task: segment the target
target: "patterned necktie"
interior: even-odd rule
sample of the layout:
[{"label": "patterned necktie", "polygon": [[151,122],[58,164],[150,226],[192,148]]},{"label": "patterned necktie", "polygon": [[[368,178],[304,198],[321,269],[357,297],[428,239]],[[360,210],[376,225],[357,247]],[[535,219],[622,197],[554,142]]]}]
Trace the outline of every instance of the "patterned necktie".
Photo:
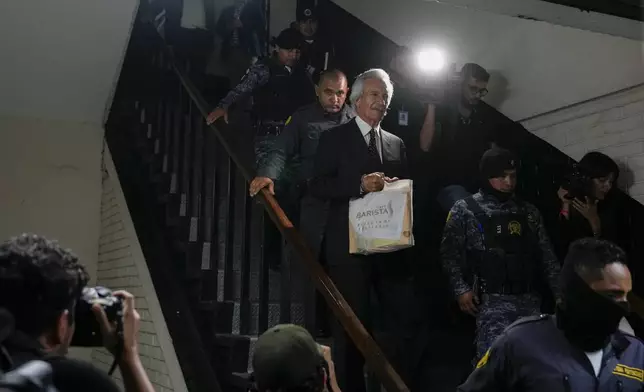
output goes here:
[{"label": "patterned necktie", "polygon": [[381,161],[377,146],[376,139],[376,132],[373,128],[369,133],[369,137],[368,152],[371,159],[373,159],[379,163],[381,163]]}]

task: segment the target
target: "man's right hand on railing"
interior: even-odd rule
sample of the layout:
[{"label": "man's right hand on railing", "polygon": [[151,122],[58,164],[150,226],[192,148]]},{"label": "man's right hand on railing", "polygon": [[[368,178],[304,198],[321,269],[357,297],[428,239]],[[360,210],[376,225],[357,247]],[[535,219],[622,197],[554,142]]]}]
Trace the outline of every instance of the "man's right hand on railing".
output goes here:
[{"label": "man's right hand on railing", "polygon": [[274,188],[274,184],[273,180],[267,177],[255,177],[251,182],[249,188],[249,193],[252,198],[262,189],[268,187],[268,190],[271,195],[275,195]]},{"label": "man's right hand on railing", "polygon": [[214,109],[208,116],[206,121],[208,125],[212,124],[220,118],[223,117],[225,122],[228,123],[228,113],[226,109],[219,107],[215,109]]}]

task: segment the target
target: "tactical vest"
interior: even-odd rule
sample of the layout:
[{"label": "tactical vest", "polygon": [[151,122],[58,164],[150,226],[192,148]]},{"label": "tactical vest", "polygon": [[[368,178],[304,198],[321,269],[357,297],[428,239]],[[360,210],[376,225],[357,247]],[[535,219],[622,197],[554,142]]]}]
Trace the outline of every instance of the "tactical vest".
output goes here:
[{"label": "tactical vest", "polygon": [[537,236],[530,228],[527,214],[521,206],[517,212],[496,211],[488,215],[472,197],[468,197],[465,201],[477,220],[479,231],[482,237],[483,249],[471,251],[469,256],[475,273],[478,279],[479,289],[481,293],[511,294],[523,294],[532,292],[538,289],[541,253]]},{"label": "tactical vest", "polygon": [[261,122],[266,121],[286,121],[287,118],[294,113],[296,109],[310,102],[313,91],[313,85],[307,74],[298,67],[295,67],[291,73],[282,65],[272,58],[262,60],[269,68],[270,74],[269,81],[264,85],[257,89],[253,95],[253,107],[252,111],[256,120]]}]

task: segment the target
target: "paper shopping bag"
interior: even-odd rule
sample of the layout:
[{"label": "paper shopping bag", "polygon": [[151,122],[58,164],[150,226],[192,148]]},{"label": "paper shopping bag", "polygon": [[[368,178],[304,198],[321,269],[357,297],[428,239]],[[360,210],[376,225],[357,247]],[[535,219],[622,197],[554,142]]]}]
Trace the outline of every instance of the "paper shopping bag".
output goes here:
[{"label": "paper shopping bag", "polygon": [[351,200],[349,206],[349,253],[354,254],[361,254],[366,255],[376,253],[387,253],[414,246],[414,240],[412,232],[413,224],[413,201],[412,180],[400,180],[392,183],[386,183],[383,191],[370,193],[361,198]]}]

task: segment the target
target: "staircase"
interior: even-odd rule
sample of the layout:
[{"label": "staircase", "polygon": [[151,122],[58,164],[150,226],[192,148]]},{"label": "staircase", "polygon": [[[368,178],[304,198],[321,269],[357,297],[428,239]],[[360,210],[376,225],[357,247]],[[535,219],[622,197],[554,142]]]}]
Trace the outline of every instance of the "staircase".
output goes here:
[{"label": "staircase", "polygon": [[[178,353],[190,390],[212,390],[227,391],[236,386],[245,391],[248,386],[244,376],[248,372],[254,341],[260,332],[280,322],[301,322],[302,304],[292,304],[288,284],[287,267],[278,272],[270,270],[262,258],[264,207],[247,196],[246,178],[211,130],[206,127],[199,107],[183,87],[174,69],[175,64],[169,52],[163,50],[161,40],[148,25],[136,24],[106,131],[107,138],[139,237],[153,276],[162,307],[176,346],[190,349]],[[177,341],[176,333],[182,330],[185,339]],[[177,318],[174,327],[171,320]]]},{"label": "staircase", "polygon": [[[271,326],[281,323],[305,324],[304,301],[313,296],[315,287],[324,295],[331,309],[361,350],[382,384],[392,391],[408,390],[323,270],[273,197],[264,191],[253,200],[248,195],[247,182],[252,179],[253,155],[249,135],[242,129],[234,129],[221,121],[214,127],[205,126],[204,117],[211,107],[190,80],[210,84],[202,89],[215,94],[225,93],[225,81],[208,79],[198,73],[190,72],[192,59],[169,48],[151,25],[139,20],[135,25],[106,129],[106,137],[129,207],[189,389],[193,391],[246,391],[249,387],[250,362],[257,336]],[[267,218],[273,220],[284,236],[281,265],[272,269],[264,258],[264,222]],[[292,261],[285,248],[286,242],[300,257]]]},{"label": "staircase", "polygon": [[[214,127],[205,126],[204,117],[212,106],[202,96],[203,91],[213,103],[227,91],[227,81],[207,78],[194,71],[194,59],[187,53],[169,49],[151,25],[138,21],[135,25],[106,129],[106,136],[121,183],[189,389],[193,391],[246,391],[251,384],[249,380],[250,362],[257,335],[273,325],[288,322],[304,324],[307,317],[303,303],[312,298],[315,287],[325,297],[328,305],[364,354],[370,367],[389,391],[408,391],[318,263],[311,257],[308,248],[274,199],[264,191],[254,199],[248,198],[247,183],[252,177],[253,158],[247,130],[232,128],[221,121]],[[562,169],[572,161],[561,152],[495,111],[507,145],[522,157],[523,166],[520,196],[538,205],[545,217],[556,212],[556,206],[549,204],[547,195],[553,195]],[[338,26],[334,34],[339,37],[352,35],[356,40],[337,40],[336,54],[344,61],[341,67],[351,77],[369,67],[388,67],[389,60],[399,49],[396,45],[333,3],[327,2],[324,15]],[[399,127],[393,114],[387,118],[384,127],[403,138],[408,146],[415,146],[420,117],[412,112],[422,110],[414,91],[397,86],[392,112],[404,107],[411,112],[409,127]],[[264,222],[271,218],[301,258],[282,257],[280,268],[272,268],[264,257]],[[644,207],[625,195],[623,204],[627,209],[624,224],[633,261],[644,255],[644,246],[636,240],[644,234],[636,223],[644,221]],[[644,290],[639,264],[633,262],[635,292]],[[640,320],[630,320],[637,333],[643,331]],[[446,351],[453,347],[450,341],[443,341]],[[369,41],[369,47],[359,46]]]}]

